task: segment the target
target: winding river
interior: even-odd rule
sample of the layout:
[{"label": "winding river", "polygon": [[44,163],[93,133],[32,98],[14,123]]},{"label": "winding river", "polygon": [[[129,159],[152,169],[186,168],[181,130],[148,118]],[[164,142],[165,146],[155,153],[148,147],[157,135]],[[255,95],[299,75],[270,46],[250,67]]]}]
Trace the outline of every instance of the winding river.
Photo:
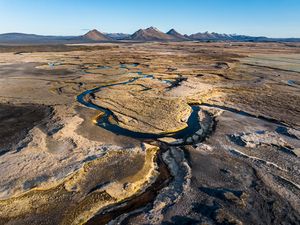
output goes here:
[{"label": "winding river", "polygon": [[[139,139],[155,139],[165,137],[170,137],[178,139],[185,139],[193,134],[201,128],[198,117],[198,113],[200,109],[199,106],[192,106],[192,112],[188,119],[187,123],[187,127],[179,131],[171,133],[163,133],[159,134],[145,133],[133,131],[126,129],[121,127],[116,124],[110,122],[109,119],[111,116],[117,120],[116,117],[112,111],[92,103],[92,102],[88,101],[86,96],[91,95],[96,92],[98,92],[105,88],[116,86],[124,85],[132,83],[139,79],[157,79],[153,75],[145,74],[141,71],[137,71],[139,72],[135,72],[138,76],[132,78],[126,81],[122,82],[105,85],[88,90],[84,91],[84,92],[77,96],[77,101],[86,107],[101,111],[105,114],[97,121],[97,125],[101,127],[118,135],[121,135]],[[136,67],[140,64],[120,64],[120,68],[129,70],[128,66]],[[172,84],[172,82],[168,80],[160,80],[161,82],[168,83]],[[109,69],[109,66],[102,66],[98,69]]]}]

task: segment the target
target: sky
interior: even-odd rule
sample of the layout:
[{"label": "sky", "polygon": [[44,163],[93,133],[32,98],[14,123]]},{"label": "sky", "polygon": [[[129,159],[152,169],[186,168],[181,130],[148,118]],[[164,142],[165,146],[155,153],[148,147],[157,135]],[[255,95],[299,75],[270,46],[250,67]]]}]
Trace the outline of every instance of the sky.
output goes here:
[{"label": "sky", "polygon": [[146,28],[152,25],[165,32],[172,28],[183,34],[189,34],[208,31],[220,33],[275,37],[300,37],[300,0],[0,0],[0,33],[16,32],[42,34],[47,35],[81,35],[91,29],[97,29],[102,32],[115,32],[132,33],[141,28]]}]

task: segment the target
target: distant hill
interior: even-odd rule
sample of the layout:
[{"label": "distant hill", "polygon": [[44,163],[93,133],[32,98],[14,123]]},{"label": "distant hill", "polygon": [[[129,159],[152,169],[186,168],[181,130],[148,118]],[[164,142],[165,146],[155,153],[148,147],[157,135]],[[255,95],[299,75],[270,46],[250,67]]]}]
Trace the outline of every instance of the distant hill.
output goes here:
[{"label": "distant hill", "polygon": [[115,40],[122,40],[127,39],[131,36],[130,34],[120,33],[105,33],[105,35]]},{"label": "distant hill", "polygon": [[199,32],[200,33],[193,34],[192,33],[189,37],[194,40],[217,40],[217,39],[221,40],[225,40],[230,38],[230,36],[226,34],[211,33],[207,32],[203,33]]},{"label": "distant hill", "polygon": [[92,30],[88,32],[84,35],[83,34],[82,38],[87,40],[90,41],[94,41],[98,42],[99,40],[99,42],[104,41],[110,41],[114,40],[110,37],[102,33],[95,29],[93,30]]},{"label": "distant hill", "polygon": [[49,44],[56,43],[62,43],[73,42],[75,37],[76,36],[48,36],[32,34],[16,33],[7,33],[5,34],[0,34],[0,43],[5,44],[5,43],[10,44],[36,44],[51,43]]},{"label": "distant hill", "polygon": [[130,37],[131,40],[140,41],[170,41],[174,40],[174,37],[158,30],[158,29],[154,27],[150,27],[146,29],[141,29],[137,31],[133,34]]},{"label": "distant hill", "polygon": [[299,42],[300,38],[270,38],[262,36],[252,36],[233,34],[223,34],[212,32],[213,33],[206,32],[202,33],[201,32],[193,34],[192,34],[188,36],[191,40],[206,41],[227,41],[246,42]]},{"label": "distant hill", "polygon": [[190,38],[183,35],[179,33],[174,29],[169,30],[166,34],[167,34],[173,37],[174,40],[182,41],[187,40],[191,39]]}]

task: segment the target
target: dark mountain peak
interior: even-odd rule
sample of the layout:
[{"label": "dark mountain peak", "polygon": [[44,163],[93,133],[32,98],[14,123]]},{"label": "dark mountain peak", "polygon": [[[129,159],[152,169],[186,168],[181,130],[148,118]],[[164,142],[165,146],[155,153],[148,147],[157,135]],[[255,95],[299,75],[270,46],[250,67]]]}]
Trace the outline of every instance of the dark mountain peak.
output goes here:
[{"label": "dark mountain peak", "polygon": [[84,36],[97,35],[102,33],[100,32],[96,29],[94,29],[89,31],[85,34],[84,35]]},{"label": "dark mountain peak", "polygon": [[185,36],[181,34],[174,29],[173,28],[166,33],[167,34],[171,36],[176,40],[185,40],[189,39]]},{"label": "dark mountain peak", "polygon": [[85,38],[89,40],[96,41],[108,41],[112,40],[111,38],[100,32],[96,29],[94,29],[88,32],[84,35],[82,36]]},{"label": "dark mountain peak", "polygon": [[145,31],[145,29],[140,29],[135,32],[136,33],[144,33]]},{"label": "dark mountain peak", "polygon": [[173,28],[171,29],[166,33],[171,35],[176,34],[180,34]]},{"label": "dark mountain peak", "polygon": [[87,32],[89,33],[100,33],[97,29],[93,29],[89,31]]},{"label": "dark mountain peak", "polygon": [[146,28],[145,31],[154,31],[161,32],[159,29],[153,26]]}]

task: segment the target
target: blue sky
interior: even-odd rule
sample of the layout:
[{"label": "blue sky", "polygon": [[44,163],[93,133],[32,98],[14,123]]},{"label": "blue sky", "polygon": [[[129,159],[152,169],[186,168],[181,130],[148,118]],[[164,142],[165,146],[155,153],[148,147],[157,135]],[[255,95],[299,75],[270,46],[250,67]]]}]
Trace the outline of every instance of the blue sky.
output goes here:
[{"label": "blue sky", "polygon": [[57,35],[77,35],[85,33],[87,29],[91,29],[95,28],[105,32],[120,32],[131,33],[140,28],[145,28],[150,26],[154,26],[165,32],[172,28],[174,28],[180,32],[189,34],[199,32],[212,31],[220,33],[235,33],[249,35],[259,35],[273,37],[300,37],[300,0],[180,0],[70,0],[0,0],[0,33],[13,32],[18,32]]}]

